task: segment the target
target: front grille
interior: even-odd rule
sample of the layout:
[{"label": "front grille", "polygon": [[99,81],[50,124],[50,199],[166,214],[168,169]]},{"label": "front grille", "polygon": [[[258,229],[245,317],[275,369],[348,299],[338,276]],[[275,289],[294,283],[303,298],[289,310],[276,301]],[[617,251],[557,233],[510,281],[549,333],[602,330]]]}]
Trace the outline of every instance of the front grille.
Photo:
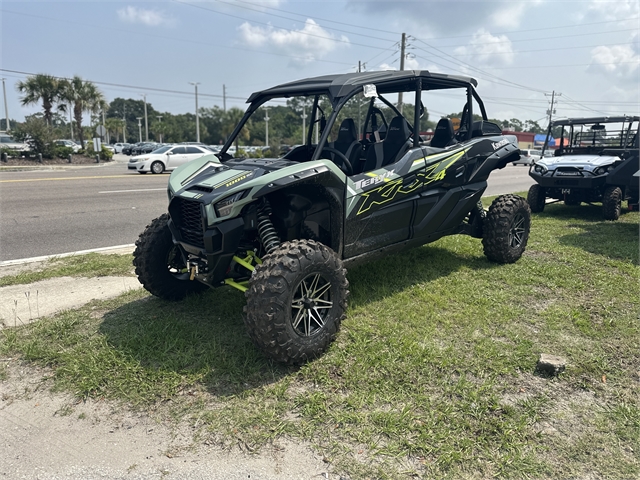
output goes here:
[{"label": "front grille", "polygon": [[202,215],[201,203],[177,197],[173,199],[171,207],[171,215],[172,219],[180,231],[183,241],[189,244],[196,246],[200,248],[204,248],[203,222]]}]

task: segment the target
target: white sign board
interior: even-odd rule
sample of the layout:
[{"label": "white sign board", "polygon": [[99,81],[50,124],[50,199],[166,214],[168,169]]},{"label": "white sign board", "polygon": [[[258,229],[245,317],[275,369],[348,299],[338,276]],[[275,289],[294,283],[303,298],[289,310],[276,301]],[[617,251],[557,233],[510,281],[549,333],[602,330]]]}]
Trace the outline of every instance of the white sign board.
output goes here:
[{"label": "white sign board", "polygon": [[93,144],[94,152],[98,152],[97,153],[101,152],[101,142],[100,138],[93,138]]}]

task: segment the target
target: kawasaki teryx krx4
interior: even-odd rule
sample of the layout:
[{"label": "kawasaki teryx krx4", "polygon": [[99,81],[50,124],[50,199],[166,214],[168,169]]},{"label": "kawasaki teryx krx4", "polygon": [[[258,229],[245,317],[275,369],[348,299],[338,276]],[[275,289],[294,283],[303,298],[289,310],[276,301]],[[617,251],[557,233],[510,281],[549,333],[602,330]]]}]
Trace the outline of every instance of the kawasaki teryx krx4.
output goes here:
[{"label": "kawasaki teryx krx4", "polygon": [[[480,203],[490,172],[520,158],[515,138],[503,136],[498,125],[488,122],[484,106],[476,91],[475,79],[420,71],[398,71],[331,75],[297,81],[255,93],[248,99],[249,108],[219,152],[190,162],[173,171],[168,183],[169,212],[154,220],[139,237],[134,255],[135,272],[146,289],[160,298],[176,300],[209,287],[230,286],[246,292],[245,321],[250,337],[269,357],[284,363],[298,364],[320,355],[335,337],[347,308],[348,285],[345,266],[383,254],[429,243],[449,234],[467,234],[481,239],[486,257],[501,264],[518,261],[526,246],[530,227],[530,208],[524,199],[514,195],[500,196],[486,212]],[[464,106],[456,131],[450,118],[441,119],[429,139],[418,134],[425,101],[442,90],[457,90]],[[264,149],[244,147],[239,143],[249,137],[264,139]],[[415,103],[402,105],[399,93]],[[300,145],[288,147],[295,139],[303,140]],[[246,158],[264,153],[271,158]],[[389,100],[398,100],[399,108]]]}]

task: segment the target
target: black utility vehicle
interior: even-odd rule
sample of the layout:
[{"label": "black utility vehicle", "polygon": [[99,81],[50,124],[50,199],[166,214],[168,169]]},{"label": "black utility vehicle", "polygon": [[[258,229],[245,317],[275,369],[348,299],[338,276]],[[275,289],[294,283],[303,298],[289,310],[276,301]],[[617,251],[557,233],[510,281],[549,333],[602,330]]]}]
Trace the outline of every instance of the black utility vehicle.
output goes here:
[{"label": "black utility vehicle", "polygon": [[[322,76],[280,85],[251,95],[249,108],[220,151],[176,168],[169,180],[169,213],[153,220],[138,240],[133,259],[138,277],[148,291],[162,298],[176,300],[211,287],[228,285],[246,292],[245,322],[251,339],[269,356],[277,361],[298,364],[321,354],[334,338],[347,309],[348,284],[345,267],[374,257],[435,241],[445,235],[464,234],[482,239],[485,255],[493,262],[510,263],[519,259],[525,249],[530,229],[530,208],[523,198],[513,195],[499,196],[485,212],[480,201],[490,173],[520,157],[514,137],[504,137],[499,126],[489,122],[473,78],[418,71],[395,71]],[[264,120],[268,102],[274,102],[268,112],[272,134],[271,152],[278,152],[282,143],[296,144],[300,130],[286,130],[304,124],[304,142],[277,159],[234,158],[228,151],[248,126]],[[463,114],[456,132],[450,119],[442,118],[428,144],[418,134],[425,101],[443,92],[459,96]],[[393,102],[400,92],[405,96],[402,112]],[[291,109],[280,114],[285,121],[278,123],[277,114],[287,100]],[[483,120],[472,121],[475,113]],[[291,112],[298,107],[299,117]]]},{"label": "black utility vehicle", "polygon": [[544,157],[531,168],[529,174],[537,183],[531,186],[527,196],[532,212],[540,212],[544,210],[547,197],[557,201],[564,201],[565,205],[575,206],[583,203],[602,202],[603,217],[608,220],[617,220],[621,212],[621,201],[628,200],[631,208],[637,208],[638,200],[638,178],[633,176],[639,169],[638,116],[574,118],[553,121],[549,128],[548,140],[552,128],[562,127],[562,132],[559,140],[560,144],[552,157]]}]

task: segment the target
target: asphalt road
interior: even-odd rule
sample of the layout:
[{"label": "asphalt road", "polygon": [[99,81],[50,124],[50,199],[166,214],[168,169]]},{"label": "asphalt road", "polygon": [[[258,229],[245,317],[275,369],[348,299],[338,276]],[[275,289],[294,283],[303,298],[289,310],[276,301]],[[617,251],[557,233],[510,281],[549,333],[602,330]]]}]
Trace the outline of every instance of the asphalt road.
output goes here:
[{"label": "asphalt road", "polygon": [[[0,172],[0,261],[19,259],[121,245],[132,244],[151,219],[155,218],[166,211],[167,203],[166,191],[168,174],[156,175],[142,175],[127,171],[125,162],[100,166],[75,167],[71,169],[10,172]],[[486,195],[494,195],[522,191],[526,191],[533,182],[528,175],[528,167],[510,165],[504,169],[492,173]]]}]

